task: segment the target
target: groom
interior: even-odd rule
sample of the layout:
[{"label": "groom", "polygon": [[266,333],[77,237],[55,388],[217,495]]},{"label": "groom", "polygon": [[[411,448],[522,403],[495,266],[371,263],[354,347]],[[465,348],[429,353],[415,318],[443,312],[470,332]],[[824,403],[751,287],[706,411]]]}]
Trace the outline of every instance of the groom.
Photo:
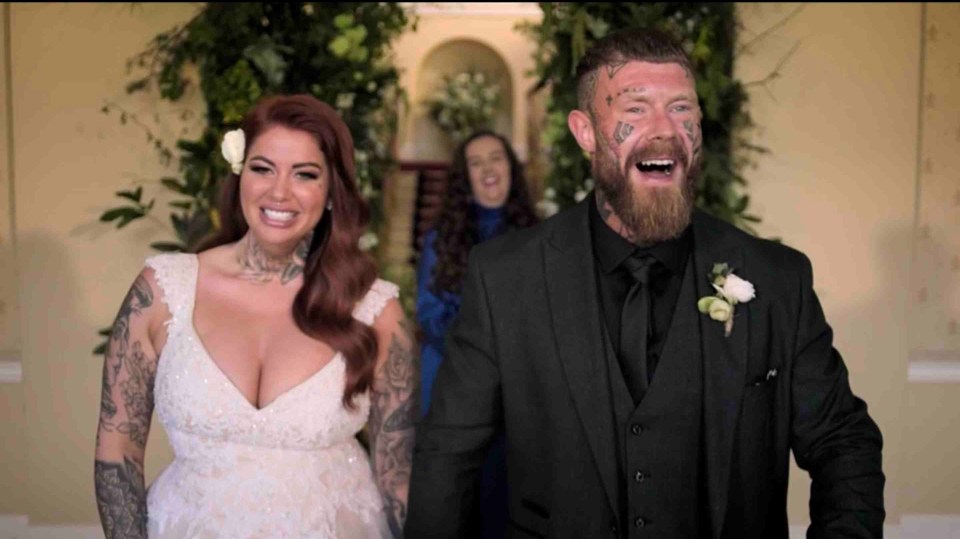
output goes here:
[{"label": "groom", "polygon": [[469,519],[476,496],[475,477],[487,445],[501,428],[506,434],[510,520],[508,537],[595,538],[605,537],[708,538],[788,538],[786,503],[790,451],[812,478],[809,538],[881,537],[884,516],[881,435],[862,401],[851,393],[846,370],[813,289],[811,264],[804,254],[779,244],[755,238],[693,208],[695,183],[702,155],[701,118],[691,63],[678,43],[655,31],[626,31],[606,37],[586,53],[577,70],[579,108],[569,114],[568,125],[581,147],[591,155],[596,192],[575,207],[536,227],[478,246],[471,255],[461,310],[436,381],[432,407],[417,434],[406,534],[409,539],[469,537],[475,530]]}]

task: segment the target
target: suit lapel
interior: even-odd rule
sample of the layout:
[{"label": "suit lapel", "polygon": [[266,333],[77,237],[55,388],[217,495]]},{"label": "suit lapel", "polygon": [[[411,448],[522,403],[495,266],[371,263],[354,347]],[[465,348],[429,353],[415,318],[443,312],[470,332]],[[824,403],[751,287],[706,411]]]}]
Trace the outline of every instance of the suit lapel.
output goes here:
[{"label": "suit lapel", "polygon": [[[726,512],[734,438],[745,382],[750,320],[749,303],[736,305],[733,330],[729,337],[725,337],[723,324],[712,320],[707,315],[701,315],[700,323],[704,370],[704,412],[708,491],[713,537],[720,538]],[[739,276],[747,276],[742,249],[733,243],[730,236],[712,223],[713,218],[698,212],[694,215],[694,254],[696,273],[697,298],[716,294],[707,278],[714,264],[727,262]]]},{"label": "suit lapel", "polygon": [[588,214],[588,206],[594,199],[590,196],[562,218],[551,237],[544,246],[545,276],[547,286],[551,320],[559,357],[581,422],[584,427],[597,470],[602,480],[611,508],[615,514],[619,514],[616,493],[616,470],[615,435],[605,361],[604,343],[600,319],[600,311]]}]

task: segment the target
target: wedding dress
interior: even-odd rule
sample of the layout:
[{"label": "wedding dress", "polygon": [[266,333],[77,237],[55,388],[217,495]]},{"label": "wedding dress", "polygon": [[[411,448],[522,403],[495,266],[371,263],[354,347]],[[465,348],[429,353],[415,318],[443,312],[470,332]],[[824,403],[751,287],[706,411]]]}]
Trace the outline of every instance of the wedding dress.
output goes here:
[{"label": "wedding dress", "polygon": [[[367,421],[370,405],[368,393],[354,397],[355,410],[347,410],[341,402],[347,365],[339,352],[325,367],[260,410],[247,400],[216,365],[198,337],[192,320],[198,269],[196,254],[163,254],[148,259],[172,317],[167,323],[168,339],[159,359],[154,390],[156,410],[174,451],[175,459],[154,481],[148,491],[148,535],[150,539],[247,539],[298,538],[377,539],[390,536],[381,500],[367,454],[355,437]],[[353,311],[356,319],[370,325],[390,298],[399,295],[395,284],[378,279]]]}]

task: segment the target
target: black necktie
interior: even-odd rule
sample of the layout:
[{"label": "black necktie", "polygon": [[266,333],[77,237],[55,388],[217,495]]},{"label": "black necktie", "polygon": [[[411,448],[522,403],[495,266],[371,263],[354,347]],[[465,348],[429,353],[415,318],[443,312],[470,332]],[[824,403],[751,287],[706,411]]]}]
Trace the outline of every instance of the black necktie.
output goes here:
[{"label": "black necktie", "polygon": [[647,348],[650,323],[650,288],[649,284],[650,268],[656,260],[646,255],[633,254],[624,261],[623,265],[635,280],[628,293],[622,309],[620,335],[620,350],[619,359],[626,384],[635,404],[639,404],[643,397],[648,386]]}]

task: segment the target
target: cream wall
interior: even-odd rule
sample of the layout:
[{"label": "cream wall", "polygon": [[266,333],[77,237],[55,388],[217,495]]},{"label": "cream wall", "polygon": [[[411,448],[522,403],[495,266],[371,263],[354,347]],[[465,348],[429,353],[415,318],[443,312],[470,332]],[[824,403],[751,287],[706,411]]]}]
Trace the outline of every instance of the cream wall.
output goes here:
[{"label": "cream wall", "polygon": [[[924,386],[906,385],[906,346],[907,292],[897,284],[909,281],[916,181],[922,6],[918,4],[808,4],[798,16],[738,59],[738,76],[744,80],[760,80],[794,44],[800,44],[778,79],[751,90],[751,111],[759,127],[754,140],[772,150],[748,174],[755,210],[764,220],[759,230],[805,251],[813,261],[818,292],[850,370],[854,390],[866,400],[884,433],[889,523],[896,523],[902,513],[960,513],[954,492],[960,484],[956,455],[960,440],[953,432],[960,404],[956,385]],[[89,351],[97,343],[96,330],[109,323],[148,251],[147,242],[164,236],[161,226],[140,222],[119,233],[95,222],[114,191],[163,173],[139,129],[98,112],[106,100],[116,100],[132,110],[171,112],[148,97],[123,95],[125,60],[156,34],[189,17],[194,8],[188,4],[11,4],[10,30],[15,211],[20,329],[24,382],[0,387],[0,513],[28,514],[32,523],[96,523],[91,473],[101,365]],[[407,88],[414,88],[417,63],[437,45],[456,36],[481,34],[515,68],[514,101],[526,100],[522,72],[533,64],[527,55],[532,49],[501,15],[422,19],[418,34],[403,37],[396,51]],[[740,5],[746,33],[759,32],[794,9],[795,4]],[[791,521],[801,524],[806,518],[807,485],[802,473],[794,473],[790,497]],[[148,447],[147,470],[151,478],[170,456],[160,428]],[[515,117],[514,135],[527,132],[524,119]]]},{"label": "cream wall", "polygon": [[[96,521],[92,481],[92,467],[102,362],[90,352],[99,339],[95,331],[109,324],[149,251],[148,242],[166,237],[160,227],[150,223],[132,225],[119,234],[96,222],[99,213],[113,203],[112,192],[164,173],[140,129],[99,112],[106,100],[114,100],[150,122],[153,111],[170,116],[169,107],[156,108],[152,99],[124,95],[126,58],[146,45],[148,38],[187,18],[196,8],[189,4],[11,4],[10,8],[14,176],[23,370],[23,417],[20,422],[27,481],[26,490],[0,488],[0,507],[24,507],[32,524]],[[157,428],[148,449],[148,476],[169,458],[161,428]]]},{"label": "cream wall", "polygon": [[17,306],[15,259],[14,209],[13,200],[12,164],[10,152],[10,133],[11,115],[9,109],[10,88],[8,87],[9,51],[7,44],[8,33],[9,5],[4,3],[0,12],[0,73],[2,77],[0,84],[0,362],[18,360],[20,347]]},{"label": "cream wall", "polygon": [[[738,59],[738,75],[743,81],[760,80],[796,45],[797,50],[770,84],[751,88],[751,113],[760,127],[753,140],[771,150],[748,175],[755,211],[765,219],[759,230],[806,252],[813,262],[816,286],[828,319],[834,327],[836,345],[847,362],[854,391],[865,400],[885,436],[884,461],[888,522],[897,522],[904,509],[900,494],[908,475],[901,470],[913,457],[904,451],[904,426],[924,431],[933,446],[955,446],[951,425],[952,413],[937,413],[929,399],[921,410],[909,407],[919,401],[905,398],[907,367],[907,303],[910,278],[917,164],[919,91],[921,76],[921,4],[809,4],[792,20]],[[741,5],[744,25],[756,34],[797,8],[796,4]],[[807,516],[808,479],[794,469],[789,510],[794,523]],[[911,504],[908,511],[960,513],[960,501],[949,495],[925,506]],[[920,491],[932,490],[935,484],[932,476],[916,485]],[[956,489],[960,484],[955,474],[945,479]],[[939,394],[955,395],[957,387],[948,387]]]}]

